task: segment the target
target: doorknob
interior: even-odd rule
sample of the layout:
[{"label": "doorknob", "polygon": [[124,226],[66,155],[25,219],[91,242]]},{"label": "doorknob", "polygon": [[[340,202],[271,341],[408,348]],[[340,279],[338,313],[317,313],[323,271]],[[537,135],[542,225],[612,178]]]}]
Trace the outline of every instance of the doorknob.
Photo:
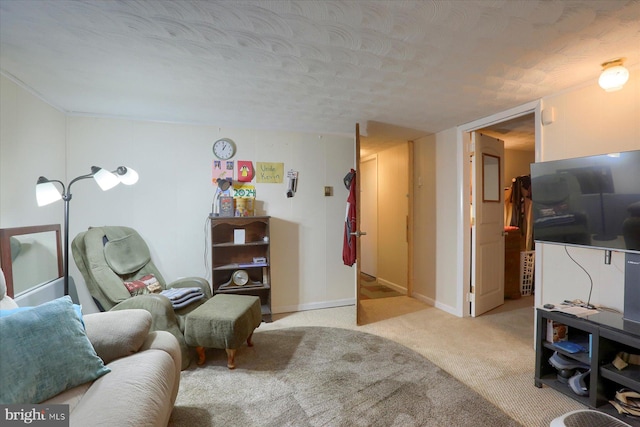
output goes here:
[{"label": "doorknob", "polygon": [[358,237],[368,234],[365,232],[358,231],[349,233],[351,235]]}]

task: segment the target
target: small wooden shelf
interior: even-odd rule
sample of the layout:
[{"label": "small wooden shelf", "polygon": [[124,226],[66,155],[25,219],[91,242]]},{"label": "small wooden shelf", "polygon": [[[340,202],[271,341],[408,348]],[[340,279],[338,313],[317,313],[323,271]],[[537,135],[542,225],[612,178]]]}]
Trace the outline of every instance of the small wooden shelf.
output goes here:
[{"label": "small wooden shelf", "polygon": [[219,247],[224,248],[235,247],[258,246],[263,246],[261,245],[268,246],[270,242],[258,241],[253,241],[255,242],[235,243],[231,242],[219,243],[213,244],[212,246],[217,248]]},{"label": "small wooden shelf", "polygon": [[213,270],[219,270],[217,271],[227,270],[250,269],[262,268],[269,267],[269,263],[253,264],[234,263],[232,264],[227,264],[214,267]]},{"label": "small wooden shelf", "polygon": [[[261,302],[263,321],[270,322],[272,318],[271,305],[271,280],[269,216],[239,217],[230,217],[210,216],[211,222],[212,281],[213,293],[228,294],[253,295],[259,297]],[[233,273],[238,270],[246,270],[249,276],[250,283],[243,286],[229,286]],[[235,243],[234,238],[234,231],[240,229],[244,230],[244,243]],[[252,262],[254,258],[263,258],[267,261],[263,263],[256,263]]]},{"label": "small wooden shelf", "polygon": [[248,293],[252,292],[256,290],[270,290],[270,286],[262,284],[258,285],[250,285],[249,284],[242,286],[231,286],[224,288],[219,288],[216,293]]}]

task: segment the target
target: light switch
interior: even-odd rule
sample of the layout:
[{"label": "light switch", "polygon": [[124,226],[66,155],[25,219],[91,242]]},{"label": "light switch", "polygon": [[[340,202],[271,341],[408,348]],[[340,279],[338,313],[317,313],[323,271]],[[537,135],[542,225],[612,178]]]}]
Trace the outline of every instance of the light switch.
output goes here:
[{"label": "light switch", "polygon": [[324,189],[324,193],[325,197],[332,196],[333,196],[333,187],[331,186],[325,186]]}]

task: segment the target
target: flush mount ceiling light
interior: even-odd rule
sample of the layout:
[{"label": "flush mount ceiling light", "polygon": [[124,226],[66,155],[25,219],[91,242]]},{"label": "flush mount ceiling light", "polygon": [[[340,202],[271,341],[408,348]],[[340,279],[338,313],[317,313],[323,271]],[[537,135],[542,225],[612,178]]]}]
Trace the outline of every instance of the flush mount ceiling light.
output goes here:
[{"label": "flush mount ceiling light", "polygon": [[627,81],[629,77],[629,72],[623,65],[623,63],[626,58],[619,58],[602,63],[603,70],[599,78],[598,84],[606,91],[609,92],[620,90]]}]

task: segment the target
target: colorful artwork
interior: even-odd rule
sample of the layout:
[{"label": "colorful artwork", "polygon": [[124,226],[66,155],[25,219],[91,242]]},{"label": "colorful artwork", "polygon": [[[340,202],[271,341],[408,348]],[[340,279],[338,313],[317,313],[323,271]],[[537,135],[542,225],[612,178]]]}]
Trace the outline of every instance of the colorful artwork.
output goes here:
[{"label": "colorful artwork", "polygon": [[217,179],[224,179],[232,182],[234,177],[234,161],[229,161],[213,160],[212,177],[212,183],[217,186]]},{"label": "colorful artwork", "polygon": [[284,163],[258,162],[256,164],[256,182],[261,183],[282,183],[284,178]]},{"label": "colorful artwork", "polygon": [[254,175],[254,171],[253,166],[251,161],[240,161],[240,159],[237,163],[237,181],[244,182],[252,182]]}]

